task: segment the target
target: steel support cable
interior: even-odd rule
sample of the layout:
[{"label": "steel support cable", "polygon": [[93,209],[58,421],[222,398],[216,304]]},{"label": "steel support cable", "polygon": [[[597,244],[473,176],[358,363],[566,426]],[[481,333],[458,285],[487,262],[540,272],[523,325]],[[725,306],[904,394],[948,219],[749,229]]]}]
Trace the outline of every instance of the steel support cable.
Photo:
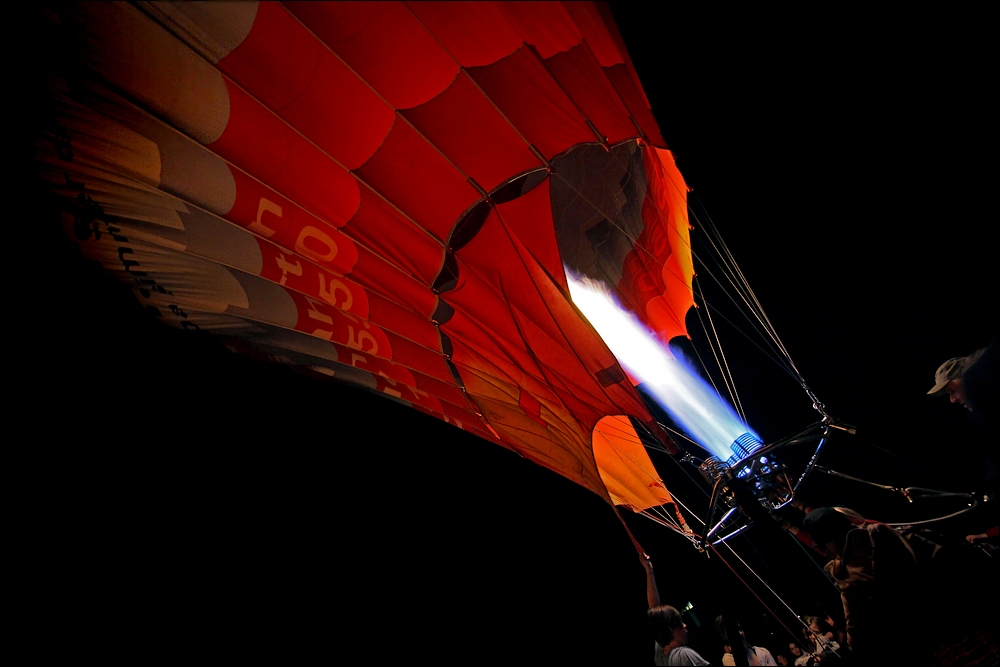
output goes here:
[{"label": "steel support cable", "polygon": [[[656,445],[648,444],[642,439],[644,438],[638,436],[638,432],[634,428],[630,431],[622,428],[612,427],[608,427],[606,423],[602,432],[613,432],[629,438],[633,434],[637,437],[644,448],[669,454],[669,451],[656,439]],[[644,427],[643,430],[649,433],[649,429]]]},{"label": "steel support cable", "polygon": [[694,534],[689,534],[682,530],[664,521],[658,517],[650,515],[650,514],[644,511],[639,513],[643,517],[669,529],[693,544],[696,545],[700,537]]},{"label": "steel support cable", "polygon": [[[771,612],[782,627],[788,632],[791,637],[796,638],[795,634],[777,615],[773,613],[772,607],[763,601],[763,600],[757,593],[735,570],[717,550],[714,550],[719,558],[739,581],[747,588],[761,604],[766,609]],[[804,627],[809,628],[800,617],[782,600],[778,598],[786,608]],[[733,551],[734,555],[739,556]],[[732,551],[728,544],[726,545]]]},{"label": "steel support cable", "polygon": [[[704,489],[704,480],[697,480],[692,476],[687,467],[683,466],[681,461],[672,456],[671,455],[671,460],[673,460],[687,477],[694,487],[701,491],[705,497],[710,499],[710,493]],[[697,515],[692,512],[685,506],[684,509],[697,518]],[[704,522],[699,519],[699,522],[704,525]]]},{"label": "steel support cable", "polygon": [[648,510],[643,510],[637,513],[659,524],[674,530],[694,543],[696,542],[696,539],[701,537],[689,529],[685,529],[682,525],[677,522],[675,518],[663,514],[651,512]]},{"label": "steel support cable", "polygon": [[[710,324],[715,343],[718,348],[718,355],[721,356],[722,362],[720,369],[734,405],[737,409],[741,419],[746,423],[746,419],[741,402],[738,395],[733,377],[719,339],[717,330],[712,319],[711,314],[706,307],[706,316]],[[699,290],[703,303],[705,302],[704,296],[699,283]]]},{"label": "steel support cable", "polygon": [[[717,341],[713,341],[709,335],[703,318],[700,311],[700,308],[696,308],[695,311],[705,339],[709,342],[709,346],[716,361],[716,366],[719,366],[718,357],[715,348]],[[709,380],[715,390],[716,394],[721,397],[722,395],[712,374],[708,371],[708,367],[696,346],[691,347],[701,366],[705,370]]]},{"label": "steel support cable", "polygon": [[[711,270],[704,263],[696,253],[694,256],[702,265],[706,272],[721,289],[722,293],[732,302],[738,312],[744,317],[761,339],[769,341],[768,346],[771,347],[773,353],[782,357],[786,357],[786,354],[777,346],[773,336],[767,332],[766,325],[758,318],[759,327],[740,305],[734,298],[725,288]],[[788,367],[795,367],[789,361]],[[734,327],[739,328],[734,324],[726,318]],[[717,307],[716,312],[721,312]]]},{"label": "steel support cable", "polygon": [[[695,445],[701,447],[698,443],[691,438],[685,434],[677,430],[660,423],[660,426],[672,434],[682,438]],[[663,451],[667,453],[665,449],[659,448],[655,448],[654,451]]]},{"label": "steel support cable", "polygon": [[[773,335],[768,332],[765,324],[758,316],[757,318],[763,330],[754,324],[753,320],[743,309],[714,274],[704,263],[698,255],[694,253],[694,256],[702,265],[706,272],[719,286],[722,292],[751,325],[756,333],[765,341],[770,340],[769,346],[775,354],[786,358],[788,362],[787,367],[795,370],[793,377],[798,377],[797,370],[788,358],[787,352],[778,346],[772,345],[772,343],[778,343]],[[739,327],[726,318],[729,323],[739,330]],[[784,365],[783,362],[776,362],[780,365]],[[722,312],[716,307],[716,312]]]},{"label": "steel support cable", "polygon": [[[704,237],[711,244],[714,257],[719,257],[722,261],[720,265],[734,289],[739,293],[747,307],[755,316],[767,332],[767,337],[771,338],[778,346],[792,368],[798,373],[798,370],[768,317],[745,276],[711,218],[706,209],[705,213],[706,217],[705,228],[708,233]],[[725,288],[719,280],[713,276],[725,293]],[[725,264],[727,257],[729,264]],[[697,214],[692,212],[697,219]]]},{"label": "steel support cable", "polygon": [[642,510],[637,513],[645,518],[653,521],[657,524],[679,533],[683,532],[675,524],[664,517],[651,512],[648,510]]},{"label": "steel support cable", "polygon": [[900,493],[913,503],[913,496],[933,498],[963,498],[972,502],[966,507],[943,516],[916,521],[900,522],[878,522],[891,527],[903,527],[923,525],[953,518],[971,511],[978,506],[978,501],[972,493],[948,492],[920,487],[895,487],[876,483],[842,473],[820,466],[814,466],[815,470],[829,475],[846,479],[884,490]]},{"label": "steel support cable", "polygon": [[[710,246],[712,257],[731,287],[741,298],[748,309],[758,315],[759,306],[753,303],[752,293],[746,280],[739,272],[729,265],[712,236],[713,231],[711,227],[706,226],[707,234],[702,237]],[[717,281],[724,290],[726,290],[721,281]]]},{"label": "steel support cable", "polygon": [[685,535],[691,535],[692,531],[674,517],[661,508],[656,508],[661,511],[650,511],[654,508],[648,508],[640,512],[648,518],[652,519],[663,525],[669,526],[676,531]]},{"label": "steel support cable", "polygon": [[704,528],[705,527],[705,523],[696,513],[692,512],[690,508],[681,501],[673,493],[672,495],[674,498],[675,504],[687,512],[688,515],[692,517]]},{"label": "steel support cable", "polygon": [[[774,341],[778,344],[793,369],[801,376],[790,355],[777,333],[777,331],[767,316],[765,311],[735,259],[705,208],[706,218],[711,233],[717,238],[725,253],[732,265],[732,269],[739,277],[741,282],[745,287],[747,293],[756,306],[756,310],[766,323],[766,325]],[[701,208],[705,209],[703,203]]]},{"label": "steel support cable", "polygon": [[657,506],[653,506],[645,510],[660,517],[672,525],[679,527],[680,523],[665,510],[662,505]]},{"label": "steel support cable", "polygon": [[[722,260],[726,271],[735,277],[734,283],[738,283],[737,289],[744,293],[754,302],[756,310],[763,315],[764,309],[755,295],[747,279],[739,267],[738,263],[729,248],[704,205],[696,196],[698,202],[705,214],[705,227],[709,234],[708,239],[716,253]],[[774,332],[773,325],[770,330]]]},{"label": "steel support cable", "polygon": [[[755,576],[784,608],[800,621],[804,627],[808,627],[800,618],[793,608],[765,582],[727,542],[723,544],[743,565],[749,572]],[[713,548],[713,550],[733,573],[747,588],[766,608],[771,609],[771,607],[764,602],[753,588],[748,585],[736,572],[734,568],[721,555],[718,550]],[[792,630],[779,619],[779,623],[792,635]]]},{"label": "steel support cable", "polygon": [[706,219],[705,228],[708,233],[705,237],[719,259],[720,264],[734,288],[738,291],[749,307],[756,313],[763,314],[763,308],[755,296],[749,282],[739,268],[734,256],[728,247],[717,228],[711,220],[706,211]]},{"label": "steel support cable", "polygon": [[651,451],[669,454],[669,450],[664,446],[658,442],[654,445],[655,444],[649,444],[645,442],[642,442],[643,447]]},{"label": "steel support cable", "polygon": [[745,287],[746,294],[753,301],[758,318],[762,320],[772,339],[779,347],[790,365],[798,374],[798,370],[794,363],[793,359],[781,340],[776,329],[768,317],[763,307],[749,283],[742,272],[721,236],[718,237],[720,243],[731,258],[733,270],[737,273],[742,283]]},{"label": "steel support cable", "polygon": [[773,343],[772,347],[778,355],[785,356],[777,342],[775,333],[768,327],[766,319],[757,310],[726,274],[724,266],[722,273],[725,278],[730,281],[730,285],[742,301],[744,306],[740,305],[716,275],[700,256],[695,255],[707,274],[713,279],[723,292],[733,303],[740,314],[750,323],[753,328],[762,338]]},{"label": "steel support cable", "polygon": [[[764,330],[763,332],[753,324],[753,320],[728,291],[723,283],[697,255],[693,253],[695,257],[712,278],[763,339],[771,341],[768,344],[774,352],[785,359],[785,363],[775,361],[787,371],[806,392],[816,408],[824,414],[822,404],[808,386],[788,351],[749,284],[728,247],[725,243],[700,199],[694,196],[705,213],[706,239],[714,252],[713,257],[720,257],[723,261],[728,257],[731,266],[720,264],[724,275],[732,287],[739,295],[749,311]],[[750,337],[726,317],[728,322],[749,339]],[[697,212],[692,208],[690,213],[699,221]],[[758,348],[761,346],[751,339]],[[713,307],[705,301],[706,306]],[[721,311],[714,309],[721,315]]]},{"label": "steel support cable", "polygon": [[[694,512],[674,493],[670,492],[674,504],[685,511],[690,516],[704,527],[705,522]],[[694,486],[704,493],[704,490],[701,486],[690,474],[684,466],[680,466],[679,461],[678,464],[682,471],[687,476]],[[660,426],[670,431],[675,432],[671,429],[660,423]],[[671,456],[671,460],[676,460]]]},{"label": "steel support cable", "polygon": [[785,531],[793,542],[800,548],[809,560],[819,571],[825,580],[839,593],[840,591],[832,577],[824,570],[822,565],[816,561],[816,560],[807,548],[805,544],[800,541],[795,535],[787,531]]},{"label": "steel support cable", "polygon": [[[744,332],[740,327],[733,322],[720,310],[706,300],[705,300],[702,294],[703,303],[707,309],[714,310],[716,314],[729,324],[749,342],[756,347],[770,360],[777,366],[783,370],[798,383],[804,387],[800,377],[792,372],[791,368],[773,356],[755,340]],[[713,345],[712,339],[708,333],[700,313],[700,308],[696,312],[704,334],[710,345]],[[693,348],[696,355],[703,368],[708,368],[697,349]],[[715,383],[709,374],[709,378],[718,393],[718,388]],[[715,344],[721,348],[721,344],[716,338]],[[716,365],[720,367],[721,373],[721,366],[717,358]],[[714,346],[713,348],[713,354],[715,354]]]},{"label": "steel support cable", "polygon": [[679,508],[684,505],[678,501],[671,492],[671,502],[669,503],[673,509],[672,515],[667,509],[666,504],[653,507],[654,512],[661,515],[671,523],[679,528],[686,534],[694,534]]},{"label": "steel support cable", "polygon": [[787,373],[799,383],[799,376],[794,372],[792,367],[786,364],[779,359],[773,356],[767,350],[762,347],[752,338],[730,319],[719,309],[710,303],[705,303],[706,307],[712,309],[715,313],[729,324],[752,344],[764,353],[766,357]]},{"label": "steel support cable", "polygon": [[[718,350],[721,346],[721,341],[719,341],[717,332],[713,326],[713,333],[710,335],[699,307],[695,309],[696,314],[704,336],[715,359],[715,364],[719,369],[723,382],[732,397],[732,391],[722,370],[722,365],[719,359]],[[700,285],[700,281],[698,281],[698,291],[701,302],[705,305],[707,310],[708,305]],[[708,366],[704,362],[695,346],[694,350],[703,368],[707,370]],[[721,392],[709,373],[709,377],[717,394],[721,396]]]},{"label": "steel support cable", "polygon": [[[641,511],[649,512],[661,517],[664,520],[679,528],[681,528],[684,522],[682,519],[680,520],[675,516],[672,515],[666,510],[665,505],[655,505],[657,506],[652,506]],[[672,497],[671,504],[677,505],[676,503]]]},{"label": "steel support cable", "polygon": [[[768,560],[763,557],[754,545],[752,541],[748,538],[746,541],[750,548],[754,553],[767,571],[770,577],[776,581],[781,581],[781,577],[778,576],[769,565]],[[834,583],[824,570],[820,567],[821,572],[830,583]],[[815,564],[817,564],[811,558],[809,559]],[[837,588],[838,593],[839,595],[839,588]],[[795,541],[798,542],[797,538]],[[785,533],[790,535],[790,533]],[[834,586],[836,588],[835,583]]]},{"label": "steel support cable", "polygon": [[[978,501],[974,501],[967,507],[947,515],[924,520],[907,522],[886,523],[885,525],[892,527],[908,527],[928,524],[946,520],[952,518],[962,515],[971,511],[978,506]],[[960,495],[967,495],[965,494],[957,494]]]},{"label": "steel support cable", "polygon": [[[701,237],[709,244],[718,265],[734,290],[739,293],[749,309],[754,310],[759,309],[759,301],[756,306],[750,301],[756,301],[745,277],[735,264],[735,260],[732,256],[717,229],[709,222],[702,226],[707,233]],[[690,210],[691,214],[700,225],[701,221],[694,210]],[[725,253],[730,255],[728,262]],[[721,244],[723,250],[718,249]]]}]

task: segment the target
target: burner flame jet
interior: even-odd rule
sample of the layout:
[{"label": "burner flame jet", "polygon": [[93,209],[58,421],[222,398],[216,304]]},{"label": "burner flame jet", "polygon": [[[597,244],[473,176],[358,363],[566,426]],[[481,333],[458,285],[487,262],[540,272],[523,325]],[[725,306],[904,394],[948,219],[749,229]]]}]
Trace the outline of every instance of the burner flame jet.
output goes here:
[{"label": "burner flame jet", "polygon": [[688,436],[709,453],[723,462],[733,460],[735,443],[748,433],[759,444],[761,439],[740,418],[729,404],[684,360],[673,355],[667,346],[652,333],[632,314],[621,307],[602,284],[584,277],[575,277],[567,270],[568,283],[573,301],[594,327],[625,369],[635,378],[639,379],[645,388]]}]

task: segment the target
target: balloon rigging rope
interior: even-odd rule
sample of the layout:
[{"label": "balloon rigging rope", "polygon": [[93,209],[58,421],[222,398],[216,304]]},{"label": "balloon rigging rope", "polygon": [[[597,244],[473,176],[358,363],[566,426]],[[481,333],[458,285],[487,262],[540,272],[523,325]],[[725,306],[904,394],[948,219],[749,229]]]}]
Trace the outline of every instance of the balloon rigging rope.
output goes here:
[{"label": "balloon rigging rope", "polygon": [[647,518],[652,518],[648,515],[653,515],[659,518],[675,530],[687,534],[682,529],[678,521],[667,512],[662,506],[657,507],[653,507],[643,511],[647,516]]},{"label": "balloon rigging rope", "polygon": [[[775,336],[757,313],[747,304],[754,316],[753,319],[731,294],[731,290],[724,285],[697,253],[692,254],[698,260],[701,266],[705,271],[719,287],[724,295],[732,302],[736,309],[747,321],[760,338],[764,341],[772,352],[764,352],[777,365],[785,369],[798,380],[797,371],[788,357],[787,352],[782,350],[780,346],[775,340]],[[730,319],[723,316],[734,328],[750,340],[760,349],[759,344]],[[708,302],[702,293],[702,298],[705,304],[721,315],[721,311]],[[780,361],[771,354],[781,357],[785,357],[785,361]],[[755,318],[758,324],[753,323]],[[733,289],[739,291],[734,285]],[[745,305],[747,299],[743,298]]]},{"label": "balloon rigging rope", "polygon": [[802,551],[806,557],[817,569],[828,583],[834,587],[837,590],[836,584],[823,568],[823,566],[818,562],[816,560],[803,542],[789,532],[789,534],[792,538],[792,540]]},{"label": "balloon rigging rope", "polygon": [[[768,346],[774,354],[780,357],[786,356],[774,343],[773,335],[768,332],[767,328],[756,314],[754,314],[760,326],[755,323],[740,304],[733,297],[729,290],[722,283],[697,253],[693,253],[694,257],[698,260],[704,270],[720,288],[722,292],[733,304],[739,313],[744,316],[752,328]],[[787,360],[783,362],[771,357],[778,365],[787,368],[795,368]],[[737,325],[727,318],[724,319],[748,338],[752,339]],[[703,294],[702,299],[705,304],[709,305]],[[714,308],[717,312],[721,314],[719,308]],[[793,378],[797,376],[793,372]]]},{"label": "balloon rigging rope", "polygon": [[[708,233],[706,239],[714,251],[714,257],[722,259],[719,263],[731,285],[737,290],[744,302],[751,310],[760,323],[767,329],[769,335],[782,350],[787,359],[791,362],[790,356],[777,335],[776,331],[766,315],[763,308],[738,265],[735,259],[711,218],[703,203],[696,197],[705,217],[704,225]],[[696,213],[692,210],[692,215],[701,222]]]},{"label": "balloon rigging rope", "polygon": [[[755,340],[723,314],[721,310],[716,307],[711,303],[706,301],[705,305],[734,328],[737,332],[744,336],[748,341],[756,347],[777,366],[787,373],[798,382],[798,378],[793,370],[789,366],[778,359],[770,352],[764,348]],[[772,349],[773,353],[778,351]]]},{"label": "balloon rigging rope", "polygon": [[[728,544],[724,544],[748,570],[755,575],[774,596],[804,627],[808,627],[798,614],[764,582],[756,574]],[[717,549],[713,549],[720,559],[738,580],[749,590],[765,609],[771,610],[771,606],[766,603],[757,593],[736,571]],[[793,638],[796,637],[795,633],[776,615],[772,611],[772,615]]]},{"label": "balloon rigging rope", "polygon": [[[760,583],[764,585],[771,594],[790,612],[797,617],[796,613],[757,573],[728,543],[723,543],[730,553],[737,558],[740,562]],[[746,587],[752,591],[752,589],[735,571],[732,567],[718,551],[719,550],[712,548],[740,580]]]},{"label": "balloon rigging rope", "polygon": [[[726,294],[752,324],[753,320],[745,314],[749,311],[764,330],[760,335],[773,339],[774,335],[758,308],[752,302],[745,292],[750,289],[737,277],[734,269],[726,263],[726,259],[710,235],[713,230],[706,225],[706,229],[711,232],[703,237],[709,244],[713,252],[712,256],[731,289],[727,289],[726,285],[712,272],[705,261],[692,249],[692,254]],[[739,296],[745,306],[740,306],[732,296],[733,291]],[[692,214],[697,221],[698,219],[692,210]]]},{"label": "balloon rigging rope", "polygon": [[[668,431],[672,434],[682,438],[695,445],[700,447],[696,441],[695,441],[687,435],[679,431],[664,424],[658,424],[663,428]],[[654,447],[647,445],[647,447],[656,451],[661,451],[666,452],[667,450],[662,447]]]},{"label": "balloon rigging rope", "polygon": [[646,511],[641,511],[640,515],[647,519],[652,521],[673,531],[693,544],[696,545],[700,538],[700,536],[689,534],[680,528],[665,520]]},{"label": "balloon rigging rope", "polygon": [[[717,395],[721,397],[722,394],[717,385],[714,375],[708,371],[709,366],[705,362],[698,348],[692,345],[691,348],[696,356],[701,367],[705,369],[708,380],[712,385]],[[713,341],[708,334],[707,328],[701,314],[700,309],[695,310],[700,325],[705,338],[708,342],[711,351],[716,360],[716,365],[718,365],[718,355],[716,351],[716,347],[717,341]],[[693,442],[690,438],[686,438]]]},{"label": "balloon rigging rope", "polygon": [[[712,336],[710,341],[714,341],[712,348],[713,353],[716,357],[716,361],[722,373],[723,380],[730,395],[731,399],[743,422],[746,423],[746,417],[736,389],[731,370],[725,357],[724,351],[719,341],[718,333],[713,320],[712,320],[710,311],[706,309],[706,316],[712,331]],[[703,302],[705,301],[699,282],[699,292]],[[702,318],[699,312],[699,320]],[[703,321],[702,325],[704,329]]]},{"label": "balloon rigging rope", "polygon": [[739,266],[700,199],[695,195],[697,201],[704,214],[704,223],[708,234],[706,239],[711,245],[715,252],[714,256],[723,259],[723,269],[732,275],[730,282],[767,332],[769,337],[777,346],[790,367],[803,385],[805,384],[790,354],[778,335],[777,331],[767,316],[762,305],[757,297]]},{"label": "balloon rigging rope", "polygon": [[[768,560],[763,557],[749,538],[745,541],[763,565],[770,577],[775,581],[779,582],[783,579],[775,573],[768,563]],[[832,579],[812,557],[805,553],[809,559],[819,570],[823,576],[824,580],[831,585],[839,593],[840,592],[835,583]],[[804,545],[788,531],[782,531],[800,546],[804,548]]]},{"label": "balloon rigging rope", "polygon": [[671,494],[675,504],[685,510],[689,516],[693,517],[695,521],[700,524],[704,529],[705,523],[697,514],[693,512],[679,499],[673,494]]}]

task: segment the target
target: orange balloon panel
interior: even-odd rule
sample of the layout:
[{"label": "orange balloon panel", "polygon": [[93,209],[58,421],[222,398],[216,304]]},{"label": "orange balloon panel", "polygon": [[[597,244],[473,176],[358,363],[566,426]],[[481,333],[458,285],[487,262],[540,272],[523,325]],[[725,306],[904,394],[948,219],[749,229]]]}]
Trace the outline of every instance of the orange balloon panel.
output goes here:
[{"label": "orange balloon panel", "polygon": [[65,230],[82,252],[130,287],[149,313],[169,325],[218,335],[240,353],[306,369],[384,395],[519,453],[613,502],[639,510],[670,501],[631,425],[636,422],[674,449],[604,342],[569,300],[564,267],[606,283],[619,300],[665,339],[684,334],[684,316],[692,302],[685,185],[666,147],[608,8],[598,3],[69,3],[47,13],[60,39],[51,50],[75,49],[73,73],[51,72],[51,126],[36,141],[35,170],[60,203]]},{"label": "orange balloon panel", "polygon": [[628,417],[617,415],[602,418],[595,427],[593,434],[593,446],[594,456],[601,474],[601,479],[615,503],[637,511],[673,502]]}]

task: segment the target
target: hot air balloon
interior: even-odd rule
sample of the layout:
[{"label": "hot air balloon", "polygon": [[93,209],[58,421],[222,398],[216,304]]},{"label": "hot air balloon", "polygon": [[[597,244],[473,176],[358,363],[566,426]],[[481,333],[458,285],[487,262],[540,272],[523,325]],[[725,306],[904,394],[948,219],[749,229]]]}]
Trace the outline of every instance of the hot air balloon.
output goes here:
[{"label": "hot air balloon", "polygon": [[150,316],[177,328],[220,335],[233,350],[321,374],[419,409],[550,469],[617,505],[641,512],[673,502],[636,434],[674,448],[615,359],[569,298],[565,269],[599,280],[664,341],[685,333],[684,316],[693,301],[685,185],[667,149],[607,7],[592,3],[149,3],[70,4],[52,17],[77,62],[51,90],[52,121],[36,143],[36,169],[60,203],[65,231],[87,256],[131,288]]},{"label": "hot air balloon", "polygon": [[[599,280],[663,342],[682,335],[692,290],[685,187],[658,128],[607,7],[599,3],[291,3],[59,4],[46,12],[60,60],[50,76],[44,132],[34,139],[33,168],[59,203],[65,236],[131,291],[153,322],[219,338],[241,354],[378,394],[537,462],[610,503],[673,523],[672,498],[641,444],[677,449],[633,389],[631,379],[569,299],[566,272]],[[178,431],[160,406],[150,406],[151,431]],[[113,414],[113,401],[95,393],[92,410]],[[266,397],[254,396],[242,408],[248,413],[267,409]],[[334,405],[327,416],[311,416],[310,425],[340,418]],[[122,390],[129,391],[127,360],[122,366]],[[111,438],[135,437],[110,430]]]}]

